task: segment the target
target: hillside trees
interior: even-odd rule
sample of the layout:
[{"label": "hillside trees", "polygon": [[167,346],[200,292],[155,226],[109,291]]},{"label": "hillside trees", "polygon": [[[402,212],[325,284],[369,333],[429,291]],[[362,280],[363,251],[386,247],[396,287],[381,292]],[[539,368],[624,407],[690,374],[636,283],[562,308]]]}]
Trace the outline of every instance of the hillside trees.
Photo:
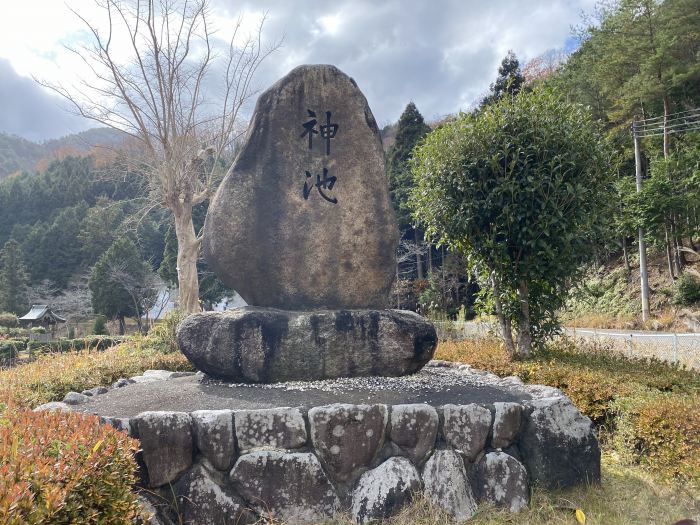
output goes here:
[{"label": "hillside trees", "polygon": [[19,315],[23,315],[28,307],[27,290],[29,282],[28,274],[24,265],[23,256],[20,244],[14,240],[9,240],[0,251],[0,311],[10,312]]},{"label": "hillside trees", "polygon": [[527,356],[534,341],[538,343],[557,329],[556,312],[564,300],[566,291],[581,265],[591,254],[590,248],[607,213],[609,159],[601,136],[586,110],[548,91],[539,89],[505,98],[477,113],[460,115],[458,119],[433,131],[416,151],[413,163],[415,187],[411,194],[411,204],[426,233],[465,255],[473,271],[477,272],[497,315],[506,346],[513,355],[517,353],[511,334],[515,328],[518,355]]},{"label": "hillside trees", "polygon": [[422,279],[424,275],[422,258],[423,254],[422,242],[424,234],[415,227],[408,203],[408,199],[413,183],[409,163],[414,147],[429,133],[430,128],[424,121],[423,117],[414,103],[410,102],[406,107],[399,120],[394,143],[387,153],[387,172],[392,203],[395,210],[402,239],[413,241],[411,251],[415,261],[417,279]]},{"label": "hillside trees", "polygon": [[[139,143],[142,155],[135,159],[149,184],[152,205],[164,206],[172,213],[178,245],[177,263],[180,307],[187,312],[199,311],[199,285],[197,269],[202,234],[194,230],[192,208],[209,199],[223,175],[221,160],[241,132],[240,111],[253,95],[251,82],[259,66],[276,47],[264,48],[261,41],[262,21],[254,33],[241,41],[240,21],[226,47],[222,63],[216,61],[219,54],[208,1],[149,0],[145,2],[107,0],[94,3],[102,9],[109,25],[106,33],[76,12],[84,23],[92,41],[76,51],[96,74],[97,78],[84,78],[72,85],[48,85],[71,102],[78,113],[101,124],[124,131]],[[112,33],[127,35],[130,45],[127,49],[116,49],[112,44]]]},{"label": "hillside trees", "polygon": [[129,238],[121,238],[116,240],[112,245],[99,259],[93,268],[89,280],[88,285],[92,295],[92,304],[94,312],[119,321],[120,335],[125,333],[125,317],[133,317],[141,331],[141,319],[152,305],[155,298],[154,285],[151,268],[142,258],[135,244]]},{"label": "hillside trees", "polygon": [[[617,150],[622,178],[634,176],[634,166],[629,127],[634,118],[653,119],[656,134],[642,142],[649,158],[644,167],[652,167],[650,185],[643,198],[625,193],[616,212],[616,223],[644,227],[652,245],[666,252],[669,272],[672,279],[682,271],[684,248],[697,233],[695,206],[689,207],[685,197],[690,197],[687,172],[679,165],[692,154],[698,137],[676,133],[682,129],[683,118],[674,117],[677,113],[700,107],[700,0],[623,0],[613,3],[601,2],[594,17],[585,21],[579,32],[581,46],[548,82],[573,100],[589,105],[595,118],[605,123],[609,138]],[[620,184],[628,189],[633,188],[631,184]]]}]

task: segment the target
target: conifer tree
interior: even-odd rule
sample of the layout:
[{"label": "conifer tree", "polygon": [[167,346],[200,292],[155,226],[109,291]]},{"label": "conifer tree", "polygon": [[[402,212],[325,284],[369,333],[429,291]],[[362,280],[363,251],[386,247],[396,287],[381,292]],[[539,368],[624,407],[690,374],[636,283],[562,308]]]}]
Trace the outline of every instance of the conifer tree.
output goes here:
[{"label": "conifer tree", "polygon": [[15,240],[11,238],[4,246],[0,253],[0,311],[6,311],[20,315],[23,314],[28,306],[27,291],[29,279],[24,263],[22,250],[20,244]]},{"label": "conifer tree", "polygon": [[[412,237],[416,243],[422,241],[422,233],[413,228],[413,223],[410,209],[408,205],[408,199],[413,183],[409,162],[413,148],[429,133],[430,128],[424,121],[423,117],[414,103],[410,101],[399,119],[395,142],[390,149],[387,156],[387,171],[389,182],[391,199],[395,210],[400,231],[402,237]],[[420,254],[416,251],[417,277],[423,278]]]},{"label": "conifer tree", "polygon": [[521,70],[519,60],[511,49],[503,59],[499,67],[497,79],[490,87],[490,94],[483,100],[483,105],[489,105],[499,100],[506,94],[515,95],[520,92],[525,80]]},{"label": "conifer tree", "polygon": [[92,303],[94,311],[109,318],[118,320],[120,325],[120,334],[125,332],[125,317],[132,317],[137,320],[139,327],[141,318],[152,304],[155,293],[152,287],[150,265],[143,260],[136,245],[129,238],[122,238],[115,241],[112,245],[99,259],[92,270],[88,284],[92,295]]}]

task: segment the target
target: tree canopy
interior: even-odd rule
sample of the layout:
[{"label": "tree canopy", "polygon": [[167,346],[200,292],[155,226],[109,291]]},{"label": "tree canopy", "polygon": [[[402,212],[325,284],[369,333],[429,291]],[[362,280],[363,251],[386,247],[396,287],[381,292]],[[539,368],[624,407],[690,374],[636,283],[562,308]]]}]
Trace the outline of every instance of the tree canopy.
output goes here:
[{"label": "tree canopy", "polygon": [[411,197],[416,219],[424,226],[428,235],[465,254],[493,301],[509,350],[515,351],[511,336],[511,325],[517,323],[518,345],[521,355],[529,354],[532,336],[536,343],[556,329],[556,311],[562,304],[568,284],[591,253],[590,248],[607,204],[608,184],[608,155],[601,135],[584,108],[546,90],[538,89],[532,92],[504,98],[475,114],[461,114],[457,120],[433,131],[416,151],[413,166],[415,185]]}]

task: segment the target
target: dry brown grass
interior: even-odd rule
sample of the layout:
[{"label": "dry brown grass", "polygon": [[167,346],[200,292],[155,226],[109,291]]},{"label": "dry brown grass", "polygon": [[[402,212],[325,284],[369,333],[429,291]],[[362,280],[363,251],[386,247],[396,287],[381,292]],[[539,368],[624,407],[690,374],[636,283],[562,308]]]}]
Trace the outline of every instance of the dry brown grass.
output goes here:
[{"label": "dry brown grass", "polygon": [[123,344],[103,351],[89,350],[45,355],[30,363],[0,371],[0,402],[11,404],[21,407],[33,408],[47,402],[60,400],[70,391],[80,391],[98,386],[110,385],[119,378],[137,375],[148,369],[192,370],[191,365],[181,353],[162,353],[142,346],[136,342]]}]

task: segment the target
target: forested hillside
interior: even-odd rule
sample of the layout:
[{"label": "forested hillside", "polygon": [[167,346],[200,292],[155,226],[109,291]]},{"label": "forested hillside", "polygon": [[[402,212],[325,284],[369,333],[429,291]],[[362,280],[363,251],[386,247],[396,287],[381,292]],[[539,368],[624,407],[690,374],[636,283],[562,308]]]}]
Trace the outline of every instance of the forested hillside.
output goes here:
[{"label": "forested hillside", "polygon": [[[154,303],[156,289],[177,283],[176,261],[177,244],[168,215],[148,200],[148,188],[141,174],[129,170],[120,158],[107,166],[97,166],[92,155],[53,161],[44,172],[24,172],[0,182],[0,248],[4,248],[1,253],[19,263],[20,286],[14,286],[13,297],[6,297],[5,303],[22,305],[12,310],[19,315],[33,301],[45,301],[71,308],[62,314],[78,317],[90,312],[91,298],[88,281],[98,263],[102,263],[103,281],[123,280],[121,287],[131,290],[131,295],[138,293],[141,314]],[[131,296],[121,297],[113,294],[104,299],[112,302],[97,306],[97,313],[106,313],[111,318],[119,318],[122,310],[129,317],[134,315]],[[217,301],[228,292],[201,264],[202,299],[207,305]],[[195,209],[196,226],[201,229],[206,211],[206,202]],[[0,268],[0,282],[7,270]],[[107,287],[107,282],[98,283],[101,288]]]},{"label": "forested hillside", "polygon": [[[522,65],[512,51],[504,59],[489,92],[472,112],[477,116],[504,97],[541,89],[583,107],[604,133],[610,186],[597,214],[604,218],[594,238],[589,239],[589,262],[581,273],[591,276],[577,292],[579,310],[587,305],[600,313],[601,303],[590,294],[619,295],[612,305],[624,304],[624,314],[640,313],[637,229],[643,227],[652,269],[651,303],[659,310],[677,302],[688,307],[700,299],[700,281],[695,267],[700,229],[698,206],[700,199],[700,0],[624,0],[617,2],[600,2],[592,15],[584,17],[574,33],[580,45],[570,56],[553,50]],[[396,127],[386,126],[384,133],[391,136],[387,172],[403,235],[398,275],[400,286],[395,293],[396,303],[451,317],[471,308],[476,285],[458,254],[435,249],[419,228],[414,228],[408,196],[416,181],[409,160],[425,134],[422,116],[411,102]],[[642,191],[636,191],[634,145],[631,129],[635,119],[644,137],[641,141]],[[610,290],[600,290],[601,274],[618,269],[626,284]],[[662,260],[666,277],[662,280],[657,266]],[[432,123],[433,130],[441,128],[442,123]],[[635,289],[637,293],[620,292]]]},{"label": "forested hillside", "polygon": [[124,142],[125,135],[109,128],[95,128],[79,133],[65,136],[59,139],[48,140],[42,143],[35,143],[20,137],[0,132],[0,179],[14,173],[22,171],[33,171],[38,168],[45,169],[51,161],[64,158],[70,155],[77,156],[95,152],[94,148],[99,146],[118,147]]}]

